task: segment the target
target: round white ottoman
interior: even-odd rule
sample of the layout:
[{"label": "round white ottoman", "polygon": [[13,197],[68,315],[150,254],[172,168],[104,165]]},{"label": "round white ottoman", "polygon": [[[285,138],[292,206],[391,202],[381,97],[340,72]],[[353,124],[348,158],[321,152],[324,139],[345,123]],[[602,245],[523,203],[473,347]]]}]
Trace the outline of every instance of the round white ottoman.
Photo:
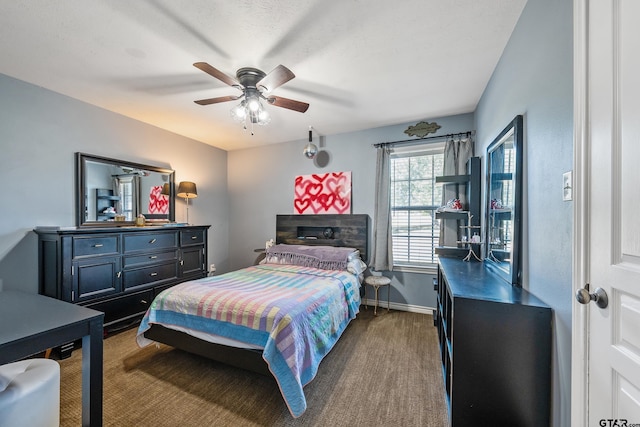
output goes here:
[{"label": "round white ottoman", "polygon": [[48,359],[29,359],[0,366],[0,426],[15,427],[58,427],[60,418],[60,367],[56,361]]},{"label": "round white ottoman", "polygon": [[[376,276],[372,275],[365,278],[365,283],[373,287],[375,291],[375,297],[374,316],[377,316],[377,310],[379,301],[378,296],[378,291],[381,286],[390,286],[387,289],[387,312],[389,312],[389,305],[390,307],[389,301],[390,287],[391,279],[387,277],[383,276]],[[368,308],[368,304],[364,307]]]}]

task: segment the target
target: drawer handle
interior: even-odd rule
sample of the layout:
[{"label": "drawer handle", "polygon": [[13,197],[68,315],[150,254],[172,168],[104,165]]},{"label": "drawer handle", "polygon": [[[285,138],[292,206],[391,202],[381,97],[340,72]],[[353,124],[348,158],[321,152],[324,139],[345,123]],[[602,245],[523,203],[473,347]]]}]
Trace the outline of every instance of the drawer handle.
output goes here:
[{"label": "drawer handle", "polygon": [[93,246],[94,248],[98,248],[103,247],[103,244],[94,244]]},{"label": "drawer handle", "polygon": [[157,256],[149,256],[149,259],[157,259]]},{"label": "drawer handle", "polygon": [[196,240],[197,238],[197,236],[192,236],[191,238],[192,240]]},{"label": "drawer handle", "polygon": [[121,271],[117,272],[117,278],[120,278],[121,276],[121,272],[119,272]]},{"label": "drawer handle", "polygon": [[156,241],[155,237],[154,239],[153,239],[148,243],[152,244],[156,242]]},{"label": "drawer handle", "polygon": [[158,273],[156,272],[154,272],[149,274],[151,275],[149,276],[153,277],[158,275]]}]

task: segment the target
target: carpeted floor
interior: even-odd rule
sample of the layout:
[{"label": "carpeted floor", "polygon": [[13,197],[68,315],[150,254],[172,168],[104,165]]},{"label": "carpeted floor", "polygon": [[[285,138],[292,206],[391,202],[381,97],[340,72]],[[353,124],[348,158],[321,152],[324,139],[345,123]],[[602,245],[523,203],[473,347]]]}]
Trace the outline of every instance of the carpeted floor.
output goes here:
[{"label": "carpeted floor", "polygon": [[[104,342],[104,426],[351,426],[386,425],[442,427],[448,425],[436,333],[431,316],[405,312],[380,310],[376,318],[370,310],[363,310],[350,325],[334,348],[321,364],[316,378],[304,388],[308,407],[304,414],[296,420],[291,416],[273,378],[234,368],[165,346],[138,348],[135,339],[136,328],[108,337]],[[71,358],[61,361],[61,426],[79,426],[81,418],[81,350],[75,350]]]}]

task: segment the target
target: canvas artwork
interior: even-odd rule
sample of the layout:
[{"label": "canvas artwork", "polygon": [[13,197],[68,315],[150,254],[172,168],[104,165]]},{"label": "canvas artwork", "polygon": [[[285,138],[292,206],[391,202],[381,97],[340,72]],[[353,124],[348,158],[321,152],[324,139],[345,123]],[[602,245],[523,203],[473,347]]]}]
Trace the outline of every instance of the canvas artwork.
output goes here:
[{"label": "canvas artwork", "polygon": [[333,172],[331,173],[304,175],[295,177],[294,206],[294,213],[299,214],[347,214],[351,213],[351,172]]},{"label": "canvas artwork", "polygon": [[149,214],[167,214],[168,210],[169,201],[167,196],[162,194],[162,186],[151,186],[150,192],[148,210]]}]

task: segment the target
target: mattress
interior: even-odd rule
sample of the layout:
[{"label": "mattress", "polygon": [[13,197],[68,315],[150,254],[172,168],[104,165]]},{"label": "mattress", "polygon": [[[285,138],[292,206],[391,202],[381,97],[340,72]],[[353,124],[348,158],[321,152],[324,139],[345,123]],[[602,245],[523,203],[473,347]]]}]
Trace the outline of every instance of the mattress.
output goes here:
[{"label": "mattress", "polygon": [[315,377],[320,362],[329,352],[360,308],[359,276],[346,270],[330,270],[296,265],[266,264],[250,267],[218,276],[208,277],[179,284],[164,291],[155,298],[139,327],[137,338],[140,347],[151,343],[143,334],[154,323],[209,341],[244,348],[263,349],[262,356],[276,380],[289,409],[294,417],[300,416],[307,408],[303,387]]}]

